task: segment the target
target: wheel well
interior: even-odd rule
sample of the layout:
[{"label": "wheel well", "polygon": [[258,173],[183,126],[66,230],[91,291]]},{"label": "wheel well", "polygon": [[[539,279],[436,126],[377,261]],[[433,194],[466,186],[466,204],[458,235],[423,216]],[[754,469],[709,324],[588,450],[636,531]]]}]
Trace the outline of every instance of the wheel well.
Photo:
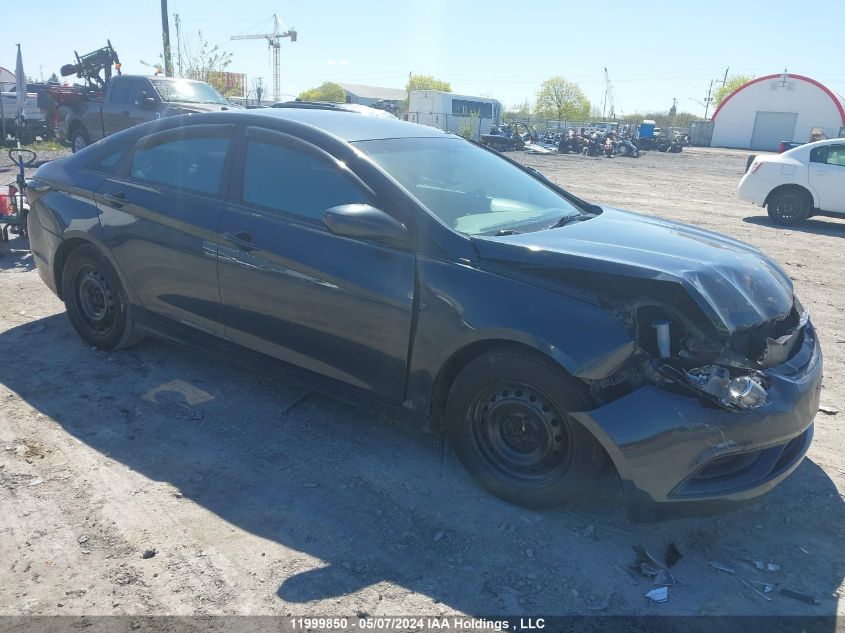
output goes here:
[{"label": "wheel well", "polygon": [[808,200],[811,208],[815,207],[812,193],[801,185],[793,184],[784,184],[786,185],[781,185],[775,188],[768,194],[763,206],[767,206],[773,195],[787,191],[795,191],[803,194]]},{"label": "wheel well", "polygon": [[60,299],[65,299],[62,295],[62,283],[63,269],[67,258],[73,250],[83,245],[90,244],[87,240],[80,238],[72,238],[63,242],[58,248],[53,260],[53,272],[57,293]]},{"label": "wheel well", "polygon": [[[433,391],[431,419],[434,432],[439,434],[443,431],[442,422],[446,404],[450,389],[455,380],[464,367],[477,357],[484,353],[494,349],[515,350],[528,353],[553,364],[561,371],[571,376],[567,370],[548,355],[528,345],[505,339],[491,339],[472,343],[459,350],[448,359],[438,374]],[[612,472],[618,476],[618,470],[604,447],[594,438],[601,449],[605,465],[604,470],[605,474]],[[587,386],[577,378],[572,378],[583,388],[585,397],[592,399]]]},{"label": "wheel well", "polygon": [[449,393],[452,385],[459,374],[468,363],[482,354],[493,349],[510,349],[529,353],[545,360],[555,363],[562,371],[567,371],[549,356],[531,346],[505,339],[490,339],[471,343],[457,351],[449,358],[439,372],[434,387],[432,401],[432,419],[435,429],[439,429]]}]

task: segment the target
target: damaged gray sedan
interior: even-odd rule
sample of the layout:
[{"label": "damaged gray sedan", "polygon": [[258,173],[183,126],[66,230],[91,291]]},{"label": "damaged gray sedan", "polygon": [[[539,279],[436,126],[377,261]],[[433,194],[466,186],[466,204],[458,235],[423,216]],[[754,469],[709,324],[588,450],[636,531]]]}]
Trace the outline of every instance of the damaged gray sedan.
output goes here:
[{"label": "damaged gray sedan", "polygon": [[254,361],[263,371],[278,367],[339,398],[375,402],[395,414],[441,428],[465,466],[482,485],[508,501],[533,507],[556,505],[584,492],[608,468],[618,473],[634,517],[649,518],[724,508],[765,494],[797,468],[811,443],[823,363],[816,333],[785,272],[756,248],[715,233],[583,202],[535,171],[462,139],[428,127],[342,112],[292,107],[273,111],[228,112],[169,118],[116,134],[70,157],[41,166],[28,189],[30,244],[42,279],[65,302],[71,322],[86,343],[105,349],[125,348],[147,334]]}]

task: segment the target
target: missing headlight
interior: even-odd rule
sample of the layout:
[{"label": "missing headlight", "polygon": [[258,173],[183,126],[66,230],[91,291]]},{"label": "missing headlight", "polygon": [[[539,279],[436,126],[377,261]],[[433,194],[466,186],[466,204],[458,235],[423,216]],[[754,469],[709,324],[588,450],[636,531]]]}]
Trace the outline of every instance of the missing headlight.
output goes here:
[{"label": "missing headlight", "polygon": [[763,381],[758,375],[748,374],[731,377],[730,373],[727,368],[716,365],[703,366],[686,372],[687,377],[693,386],[701,391],[714,397],[724,406],[732,408],[751,409],[764,405],[767,400],[767,395]]}]

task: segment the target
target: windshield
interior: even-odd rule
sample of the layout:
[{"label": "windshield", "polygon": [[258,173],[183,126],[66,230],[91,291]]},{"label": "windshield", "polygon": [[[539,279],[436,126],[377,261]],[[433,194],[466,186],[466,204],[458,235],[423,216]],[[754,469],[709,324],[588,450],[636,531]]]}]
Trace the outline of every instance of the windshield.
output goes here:
[{"label": "windshield", "polygon": [[558,193],[535,178],[496,155],[460,138],[452,137],[404,138],[361,141],[354,144],[420,201],[429,211],[454,230],[471,235],[495,233],[504,230],[524,231],[541,229],[557,222],[564,216],[581,215],[581,210]]},{"label": "windshield", "polygon": [[210,85],[201,82],[185,81],[157,80],[151,80],[154,86],[164,102],[175,102],[198,103],[215,104],[228,105],[228,101]]}]

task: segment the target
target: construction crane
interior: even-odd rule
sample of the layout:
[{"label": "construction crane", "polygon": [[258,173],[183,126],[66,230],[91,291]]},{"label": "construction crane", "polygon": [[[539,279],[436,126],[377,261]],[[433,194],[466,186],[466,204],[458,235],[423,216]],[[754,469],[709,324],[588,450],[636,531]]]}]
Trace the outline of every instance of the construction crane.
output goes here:
[{"label": "construction crane", "polygon": [[605,80],[606,85],[602,108],[602,119],[604,119],[606,107],[609,106],[608,118],[615,120],[616,116],[613,87],[612,85],[607,68],[604,68]]},{"label": "construction crane", "polygon": [[247,35],[234,35],[229,39],[234,40],[265,39],[268,41],[268,48],[271,52],[272,56],[273,72],[273,99],[276,103],[281,100],[280,79],[280,39],[289,37],[291,42],[297,42],[297,31],[292,28],[284,32],[280,32],[279,20],[276,13],[272,17],[274,29],[272,33],[268,33]]}]

